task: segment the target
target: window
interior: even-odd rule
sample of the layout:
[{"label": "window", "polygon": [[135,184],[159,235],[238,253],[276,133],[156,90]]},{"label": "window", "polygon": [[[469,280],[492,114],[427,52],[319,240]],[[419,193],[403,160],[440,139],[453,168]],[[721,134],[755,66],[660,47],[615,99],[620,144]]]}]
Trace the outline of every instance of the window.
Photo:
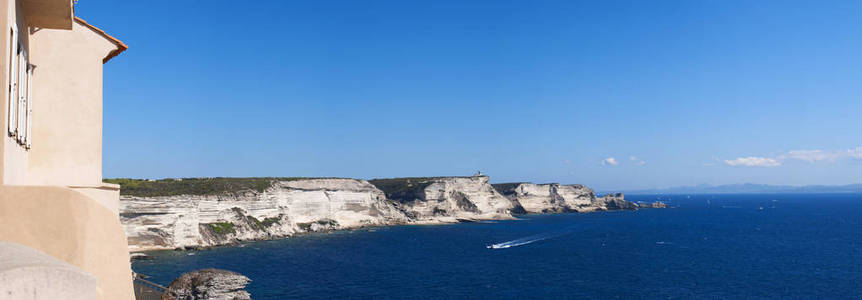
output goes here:
[{"label": "window", "polygon": [[10,68],[8,73],[9,81],[8,107],[7,116],[7,122],[8,132],[10,136],[14,137],[17,124],[16,116],[17,96],[17,80],[18,70],[17,66],[18,60],[18,55],[17,30],[12,27],[10,37],[10,49],[9,54],[10,60],[9,64]]},{"label": "window", "polygon": [[30,83],[33,70],[33,66],[29,64],[28,53],[18,39],[17,31],[14,27],[11,29],[10,40],[9,85],[7,117],[8,130],[9,136],[13,138],[20,144],[29,149],[30,147],[31,124],[32,108],[30,93],[31,88]]}]

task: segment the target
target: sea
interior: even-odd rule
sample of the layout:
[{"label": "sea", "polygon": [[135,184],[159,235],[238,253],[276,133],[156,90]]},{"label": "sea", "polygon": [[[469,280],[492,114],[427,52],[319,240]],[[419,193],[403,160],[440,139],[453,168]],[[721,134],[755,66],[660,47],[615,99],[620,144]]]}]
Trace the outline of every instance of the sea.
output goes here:
[{"label": "sea", "polygon": [[862,194],[736,194],[732,195],[626,195],[626,200],[651,202],[659,200],[669,204],[671,208],[589,213],[525,215],[513,220],[434,225],[391,226],[306,235],[279,240],[261,241],[197,251],[159,251],[149,253],[154,259],[134,261],[133,271],[150,276],[150,280],[165,285],[184,272],[206,268],[225,269],[247,275],[253,281],[246,287],[254,299],[482,298],[529,299],[613,298],[636,299],[671,298],[819,298],[862,298]]}]

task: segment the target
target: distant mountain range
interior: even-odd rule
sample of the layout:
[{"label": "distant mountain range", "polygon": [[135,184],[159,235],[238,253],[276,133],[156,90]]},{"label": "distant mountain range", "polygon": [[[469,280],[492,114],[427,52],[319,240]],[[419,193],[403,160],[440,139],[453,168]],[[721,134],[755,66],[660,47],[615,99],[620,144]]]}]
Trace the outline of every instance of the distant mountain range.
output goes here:
[{"label": "distant mountain range", "polygon": [[862,184],[855,184],[831,186],[823,185],[790,186],[778,185],[753,184],[748,183],[744,184],[714,185],[705,185],[675,187],[659,189],[625,190],[621,192],[628,194],[725,194],[748,193],[862,193]]}]

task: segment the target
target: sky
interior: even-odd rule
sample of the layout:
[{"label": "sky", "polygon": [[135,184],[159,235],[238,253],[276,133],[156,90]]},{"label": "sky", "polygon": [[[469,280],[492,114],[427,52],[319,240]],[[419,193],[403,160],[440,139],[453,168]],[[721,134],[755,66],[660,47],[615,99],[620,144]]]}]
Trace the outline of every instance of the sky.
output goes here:
[{"label": "sky", "polygon": [[104,65],[103,176],[136,178],[285,176],[373,178],[488,174],[493,182],[582,183],[601,190],[655,188],[685,185],[747,183],[800,185],[862,183],[862,17],[862,1],[499,1],[125,1],[85,0],[78,2],[75,14],[127,43],[130,49]]}]

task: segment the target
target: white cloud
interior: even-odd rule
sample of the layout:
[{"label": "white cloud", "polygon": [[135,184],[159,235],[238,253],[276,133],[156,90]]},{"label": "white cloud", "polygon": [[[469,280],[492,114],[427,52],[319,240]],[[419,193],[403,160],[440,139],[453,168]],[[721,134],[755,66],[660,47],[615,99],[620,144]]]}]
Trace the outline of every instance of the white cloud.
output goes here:
[{"label": "white cloud", "polygon": [[728,165],[733,166],[747,166],[770,167],[779,166],[788,161],[801,161],[810,163],[823,162],[828,162],[832,163],[849,159],[862,159],[862,146],[844,150],[792,150],[782,154],[772,157],[741,157],[736,159],[723,161]]},{"label": "white cloud", "polygon": [[646,164],[646,162],[642,159],[638,159],[637,156],[631,155],[633,156],[629,156],[629,160],[633,163],[639,166],[642,166]]},{"label": "white cloud", "polygon": [[602,165],[613,165],[615,166],[619,164],[614,157],[611,157],[607,158],[602,161]]},{"label": "white cloud", "polygon": [[737,166],[760,167],[771,167],[780,166],[782,162],[776,161],[778,160],[772,158],[758,157],[742,157],[732,160],[725,160],[725,164],[732,166]]},{"label": "white cloud", "polygon": [[799,160],[811,163],[823,161],[828,162],[834,162],[845,159],[862,159],[862,147],[857,147],[851,149],[830,151],[824,150],[795,150],[789,151],[785,154],[779,156],[778,159],[783,160]]},{"label": "white cloud", "polygon": [[644,165],[647,163],[643,160],[639,160],[636,156],[629,156],[629,160],[633,162],[637,165]]},{"label": "white cloud", "polygon": [[808,162],[825,161],[835,162],[840,156],[840,152],[829,152],[821,150],[792,150],[779,157],[781,159],[791,159],[800,160]]}]

